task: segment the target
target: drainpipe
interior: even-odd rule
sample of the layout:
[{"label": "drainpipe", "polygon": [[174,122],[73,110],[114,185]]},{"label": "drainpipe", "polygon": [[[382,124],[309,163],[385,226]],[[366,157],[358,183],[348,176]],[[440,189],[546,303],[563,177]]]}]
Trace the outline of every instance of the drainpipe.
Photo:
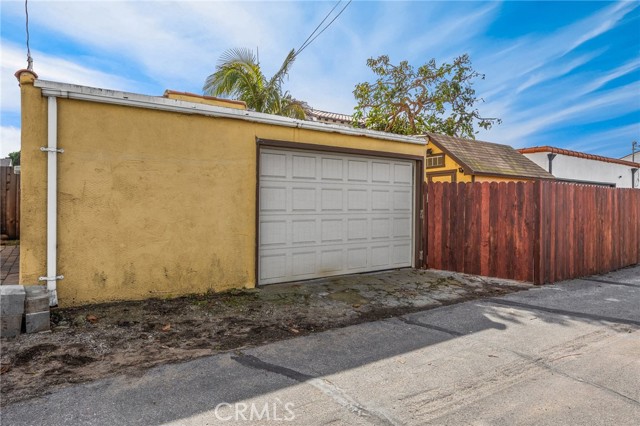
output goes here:
[{"label": "drainpipe", "polygon": [[635,182],[636,180],[635,177],[636,172],[637,174],[638,168],[632,168],[631,170],[632,184],[631,188],[635,188]]},{"label": "drainpipe", "polygon": [[47,147],[41,147],[40,150],[47,153],[47,275],[39,278],[40,281],[46,281],[49,295],[49,302],[50,306],[58,306],[57,293],[57,281],[65,278],[61,275],[57,275],[57,154],[65,151],[57,148],[57,98],[52,96],[48,98],[48,143]]},{"label": "drainpipe", "polygon": [[550,174],[554,174],[552,172],[552,162],[554,158],[555,158],[557,154],[553,153],[549,153],[548,155],[547,153],[548,161],[548,171]]}]

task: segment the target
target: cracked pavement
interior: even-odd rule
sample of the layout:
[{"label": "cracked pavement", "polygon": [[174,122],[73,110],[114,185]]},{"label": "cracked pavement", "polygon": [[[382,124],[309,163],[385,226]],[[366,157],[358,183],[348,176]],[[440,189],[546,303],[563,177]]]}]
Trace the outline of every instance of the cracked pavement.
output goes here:
[{"label": "cracked pavement", "polygon": [[[67,424],[152,425],[251,424],[249,410],[238,418],[235,405],[280,408],[255,423],[323,424],[378,425],[426,424],[559,425],[572,424],[635,425],[640,413],[640,265],[604,275],[539,287],[497,298],[477,300],[333,330],[182,363],[153,368],[138,377],[120,376],[62,389],[46,396],[2,407],[0,419],[3,425],[58,425]],[[285,403],[295,418],[282,415]]]}]

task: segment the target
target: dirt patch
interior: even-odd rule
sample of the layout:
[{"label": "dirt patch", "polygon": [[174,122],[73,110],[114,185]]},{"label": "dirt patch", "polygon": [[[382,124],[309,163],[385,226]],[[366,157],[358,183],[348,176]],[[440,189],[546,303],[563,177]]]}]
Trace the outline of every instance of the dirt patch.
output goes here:
[{"label": "dirt patch", "polygon": [[278,284],[256,289],[194,295],[170,299],[151,299],[142,301],[112,303],[53,310],[51,317],[52,332],[19,336],[11,340],[2,339],[0,403],[5,404],[41,395],[60,387],[120,374],[141,375],[149,368],[160,364],[178,362],[231,350],[239,349],[334,328],[391,317],[473,299],[496,296],[529,288],[526,284],[435,271],[402,270],[376,274],[366,274],[299,284]]}]

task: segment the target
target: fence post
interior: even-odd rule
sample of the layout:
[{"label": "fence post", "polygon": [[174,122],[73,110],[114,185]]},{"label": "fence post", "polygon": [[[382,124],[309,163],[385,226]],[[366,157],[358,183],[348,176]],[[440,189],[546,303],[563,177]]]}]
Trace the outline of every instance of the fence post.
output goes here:
[{"label": "fence post", "polygon": [[544,280],[542,278],[542,254],[543,250],[542,227],[542,210],[541,206],[542,202],[542,183],[539,179],[534,182],[534,195],[533,199],[534,213],[534,227],[533,238],[534,242],[533,247],[533,284],[543,284]]},{"label": "fence post", "polygon": [[10,239],[19,239],[19,204],[20,176],[14,173],[13,167],[9,166],[2,166],[0,169],[0,182],[1,192],[0,207],[2,211],[0,218],[1,229],[1,233],[5,235]]}]

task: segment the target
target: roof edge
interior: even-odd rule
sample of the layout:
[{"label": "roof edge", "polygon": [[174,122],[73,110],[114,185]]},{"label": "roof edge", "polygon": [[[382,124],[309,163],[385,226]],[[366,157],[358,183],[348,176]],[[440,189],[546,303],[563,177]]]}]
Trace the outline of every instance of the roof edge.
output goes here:
[{"label": "roof edge", "polygon": [[222,118],[235,119],[273,125],[319,131],[327,133],[336,133],[351,136],[360,136],[383,140],[420,145],[425,145],[426,141],[420,138],[394,134],[365,129],[347,127],[343,126],[296,119],[246,110],[234,109],[192,102],[120,91],[42,80],[35,80],[34,86],[41,89],[44,96],[48,96],[142,108],[202,115]]},{"label": "roof edge", "polygon": [[179,95],[191,97],[198,99],[208,100],[215,101],[242,106],[245,108],[247,107],[246,102],[240,100],[236,100],[217,97],[213,96],[203,95],[195,94],[197,93],[179,91],[168,89],[164,91],[163,97],[169,97],[172,95]]},{"label": "roof edge", "polygon": [[427,141],[435,145],[447,155],[454,159],[464,170],[464,174],[469,174],[473,175],[478,173],[474,170],[464,162],[461,160],[447,149],[433,137],[429,134],[421,136],[429,140]]},{"label": "roof edge", "polygon": [[600,161],[618,164],[634,167],[640,167],[640,163],[608,157],[576,151],[553,147],[551,146],[539,146],[535,147],[523,148],[516,150],[522,154],[539,153],[549,152],[557,154],[570,156],[598,161]]}]

